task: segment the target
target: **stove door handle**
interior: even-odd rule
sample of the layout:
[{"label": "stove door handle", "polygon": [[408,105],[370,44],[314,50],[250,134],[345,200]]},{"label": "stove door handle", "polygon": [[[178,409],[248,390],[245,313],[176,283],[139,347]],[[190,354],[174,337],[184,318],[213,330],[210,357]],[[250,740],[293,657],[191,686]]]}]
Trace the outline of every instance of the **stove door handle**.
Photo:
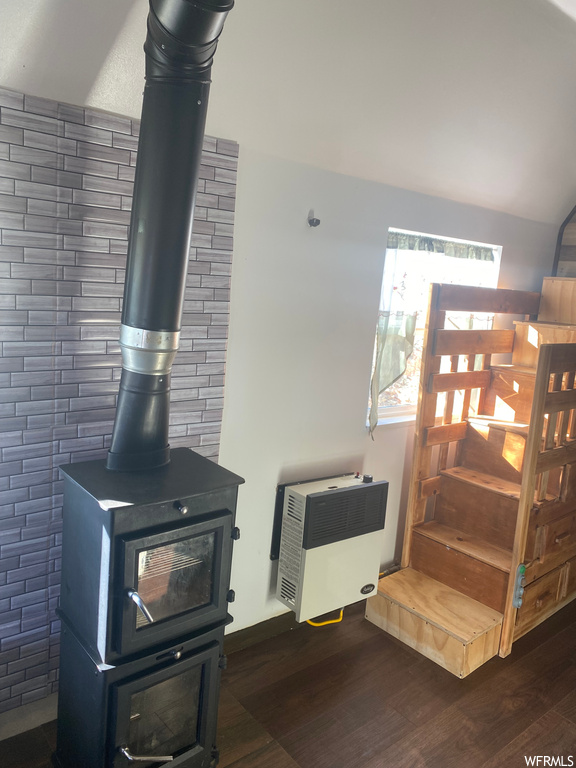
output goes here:
[{"label": "stove door handle", "polygon": [[136,605],[139,608],[143,615],[149,623],[153,623],[154,620],[150,612],[146,606],[140,595],[134,590],[130,589],[127,591],[127,595]]},{"label": "stove door handle", "polygon": [[175,757],[171,756],[145,756],[133,755],[130,751],[128,747],[119,747],[120,753],[130,761],[146,762],[151,761],[160,762],[160,761],[164,762],[173,761]]}]

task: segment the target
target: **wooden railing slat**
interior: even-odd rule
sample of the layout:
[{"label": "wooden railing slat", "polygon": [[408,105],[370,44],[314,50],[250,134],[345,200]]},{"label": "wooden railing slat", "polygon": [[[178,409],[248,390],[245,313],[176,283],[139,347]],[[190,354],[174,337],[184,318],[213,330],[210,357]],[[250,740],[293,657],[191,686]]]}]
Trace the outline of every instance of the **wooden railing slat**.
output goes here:
[{"label": "wooden railing slat", "polygon": [[497,289],[474,287],[466,287],[458,285],[441,284],[437,308],[442,310],[530,315],[537,315],[539,310],[540,294],[536,292],[529,292],[506,289]]},{"label": "wooden railing slat", "polygon": [[550,367],[550,374],[576,371],[576,344],[572,343],[559,343],[550,345],[542,344],[541,349],[547,346],[551,346],[552,348]]},{"label": "wooden railing slat", "polygon": [[438,329],[436,333],[433,353],[437,355],[465,355],[511,353],[513,348],[515,334],[514,330],[444,330]]},{"label": "wooden railing slat", "polygon": [[424,442],[425,446],[432,446],[463,439],[466,437],[468,426],[467,422],[455,422],[457,423],[436,426],[425,429]]},{"label": "wooden railing slat", "polygon": [[576,390],[563,390],[565,391],[553,392],[548,393],[545,399],[544,408],[544,413],[555,413],[562,411],[570,410],[576,408]]},{"label": "wooden railing slat", "polygon": [[431,394],[436,393],[478,388],[487,387],[490,385],[491,373],[489,370],[467,372],[467,371],[454,373],[436,374],[430,375],[428,390]]},{"label": "wooden railing slat", "polygon": [[536,473],[548,471],[560,466],[576,462],[576,440],[572,443],[548,450],[539,453],[536,463]]}]

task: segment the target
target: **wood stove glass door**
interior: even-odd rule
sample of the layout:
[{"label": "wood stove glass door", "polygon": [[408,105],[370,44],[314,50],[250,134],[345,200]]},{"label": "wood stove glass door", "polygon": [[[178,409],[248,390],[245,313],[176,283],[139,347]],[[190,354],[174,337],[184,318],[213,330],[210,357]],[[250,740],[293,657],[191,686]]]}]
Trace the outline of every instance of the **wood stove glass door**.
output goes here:
[{"label": "wood stove glass door", "polygon": [[115,686],[114,693],[116,701],[116,734],[113,761],[114,768],[122,768],[134,762],[144,766],[167,762],[171,765],[205,765],[209,762],[214,745],[216,716],[218,697],[218,664],[220,656],[220,647],[218,643],[213,643],[202,651],[162,669]]},{"label": "wood stove glass door", "polygon": [[222,620],[226,618],[231,554],[231,514],[227,513],[184,527],[124,540],[124,577],[121,630],[117,639],[118,651],[123,654],[144,648],[153,644]]}]

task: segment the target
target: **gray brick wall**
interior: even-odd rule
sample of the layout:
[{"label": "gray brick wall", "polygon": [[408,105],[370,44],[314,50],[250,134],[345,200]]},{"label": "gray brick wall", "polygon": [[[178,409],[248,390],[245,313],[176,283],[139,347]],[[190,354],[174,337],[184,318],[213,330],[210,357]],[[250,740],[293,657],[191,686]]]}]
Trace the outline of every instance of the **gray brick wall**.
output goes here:
[{"label": "gray brick wall", "polygon": [[[59,594],[62,486],[59,465],[104,457],[109,444],[120,372],[118,337],[139,120],[28,96],[0,88],[0,687],[0,712],[37,700],[57,690],[59,625],[55,612]],[[173,370],[170,445],[187,447],[216,460],[219,446],[227,332],[238,144],[206,136],[198,192],[180,347]]]}]

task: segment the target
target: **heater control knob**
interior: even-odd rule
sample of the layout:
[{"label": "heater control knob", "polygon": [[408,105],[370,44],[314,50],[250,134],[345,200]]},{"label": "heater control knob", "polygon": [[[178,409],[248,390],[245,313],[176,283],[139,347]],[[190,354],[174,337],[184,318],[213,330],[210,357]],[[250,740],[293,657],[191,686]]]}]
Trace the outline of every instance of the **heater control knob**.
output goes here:
[{"label": "heater control knob", "polygon": [[234,527],[231,532],[231,536],[233,540],[238,540],[240,537],[240,530],[238,527]]},{"label": "heater control knob", "polygon": [[180,501],[176,501],[174,506],[176,507],[176,508],[181,514],[185,515],[187,514],[189,510],[188,506],[187,506]]}]

